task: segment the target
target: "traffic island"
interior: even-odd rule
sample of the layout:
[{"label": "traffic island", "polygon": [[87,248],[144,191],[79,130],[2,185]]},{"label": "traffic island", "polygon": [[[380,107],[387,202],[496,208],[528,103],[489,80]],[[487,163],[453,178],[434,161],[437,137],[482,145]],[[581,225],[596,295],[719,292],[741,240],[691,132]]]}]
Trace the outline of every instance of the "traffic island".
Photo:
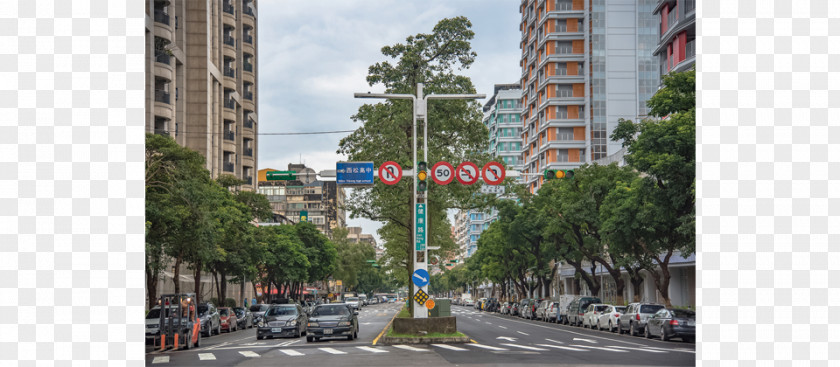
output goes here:
[{"label": "traffic island", "polygon": [[423,344],[440,343],[444,344],[465,343],[470,343],[470,338],[464,334],[457,331],[456,318],[452,316],[447,317],[433,317],[422,319],[399,317],[393,319],[387,333],[381,338],[380,343],[384,345],[405,344]]}]

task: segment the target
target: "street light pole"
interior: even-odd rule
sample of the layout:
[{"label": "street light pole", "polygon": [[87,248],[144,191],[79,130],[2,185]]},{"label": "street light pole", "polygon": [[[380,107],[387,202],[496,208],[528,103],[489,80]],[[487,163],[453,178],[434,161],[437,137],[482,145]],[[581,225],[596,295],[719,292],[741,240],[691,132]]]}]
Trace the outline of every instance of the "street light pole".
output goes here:
[{"label": "street light pole", "polygon": [[[433,94],[424,96],[423,91],[424,83],[417,83],[416,95],[406,94],[364,93],[354,93],[355,98],[407,99],[413,101],[412,132],[413,168],[416,172],[418,166],[417,153],[417,124],[418,119],[424,120],[423,133],[424,137],[423,144],[423,161],[428,163],[428,128],[427,105],[429,99],[482,99],[487,97],[483,94],[455,94],[437,95]],[[428,271],[428,252],[429,248],[428,225],[429,216],[425,216],[422,226],[425,245],[423,251],[412,250],[412,260],[415,271],[419,269]],[[413,205],[412,223],[417,226],[418,182],[416,178],[414,180],[412,193]],[[428,310],[425,306],[411,300],[414,318],[428,318]],[[417,228],[415,228],[412,235],[412,247],[417,245]],[[428,293],[429,283],[422,287],[415,287]],[[424,193],[424,204],[429,203],[425,199],[426,193]],[[415,295],[409,294],[407,298],[411,299]],[[409,273],[409,277],[414,276]],[[428,210],[428,204],[425,209]]]}]

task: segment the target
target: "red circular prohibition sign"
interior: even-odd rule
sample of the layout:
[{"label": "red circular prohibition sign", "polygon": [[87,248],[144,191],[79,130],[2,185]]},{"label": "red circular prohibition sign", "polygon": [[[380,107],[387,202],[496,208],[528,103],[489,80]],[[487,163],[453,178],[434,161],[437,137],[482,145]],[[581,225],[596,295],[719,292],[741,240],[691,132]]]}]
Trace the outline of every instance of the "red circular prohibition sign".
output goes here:
[{"label": "red circular prohibition sign", "polygon": [[449,163],[445,161],[440,161],[432,167],[431,175],[432,179],[436,184],[441,185],[446,185],[450,183],[454,178],[455,174],[455,170],[453,166]]},{"label": "red circular prohibition sign", "polygon": [[[501,183],[505,177],[505,169],[501,164],[497,162],[491,161],[484,165],[482,169],[482,176],[485,182],[490,185],[497,185]],[[490,176],[488,176],[488,170],[492,173]],[[491,176],[494,178],[489,177]]]},{"label": "red circular prohibition sign", "polygon": [[[462,162],[457,168],[455,172],[456,178],[461,184],[466,185],[470,185],[476,183],[478,179],[479,174],[479,170],[476,164],[469,162]],[[464,169],[470,166],[471,170]],[[467,176],[467,178],[462,178],[462,175]]]},{"label": "red circular prohibition sign", "polygon": [[[379,166],[378,175],[379,179],[384,183],[388,185],[393,185],[400,181],[402,175],[402,171],[401,166],[397,163],[393,161],[388,161],[383,163]],[[388,170],[387,167],[396,167],[392,170]],[[394,177],[390,180],[389,177]]]}]

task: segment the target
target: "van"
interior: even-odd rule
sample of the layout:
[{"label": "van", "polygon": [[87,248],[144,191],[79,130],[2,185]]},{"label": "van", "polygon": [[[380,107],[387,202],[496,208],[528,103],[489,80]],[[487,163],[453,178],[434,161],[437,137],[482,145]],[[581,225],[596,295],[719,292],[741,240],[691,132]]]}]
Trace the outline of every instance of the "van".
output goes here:
[{"label": "van", "polygon": [[553,320],[560,324],[567,324],[568,322],[567,317],[568,307],[571,302],[577,297],[573,295],[560,295],[557,301],[558,305],[556,310],[556,314]]},{"label": "van", "polygon": [[587,308],[590,304],[601,303],[601,299],[597,297],[587,296],[578,296],[570,303],[567,309],[566,316],[566,323],[571,325],[578,326],[582,325],[584,313]]}]

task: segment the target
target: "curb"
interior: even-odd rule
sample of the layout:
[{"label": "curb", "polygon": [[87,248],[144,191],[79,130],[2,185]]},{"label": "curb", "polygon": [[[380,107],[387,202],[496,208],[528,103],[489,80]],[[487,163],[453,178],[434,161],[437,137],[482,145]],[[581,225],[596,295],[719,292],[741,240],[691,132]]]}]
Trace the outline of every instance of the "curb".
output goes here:
[{"label": "curb", "polygon": [[393,321],[402,310],[404,306],[398,310],[392,318],[386,325],[376,338],[373,340],[372,345],[376,345],[379,340],[387,331],[390,328]]},{"label": "curb", "polygon": [[382,338],[382,345],[407,344],[430,344],[434,343],[453,344],[471,343],[471,339],[467,336],[463,337],[440,337],[434,338],[412,337],[386,337]]}]

